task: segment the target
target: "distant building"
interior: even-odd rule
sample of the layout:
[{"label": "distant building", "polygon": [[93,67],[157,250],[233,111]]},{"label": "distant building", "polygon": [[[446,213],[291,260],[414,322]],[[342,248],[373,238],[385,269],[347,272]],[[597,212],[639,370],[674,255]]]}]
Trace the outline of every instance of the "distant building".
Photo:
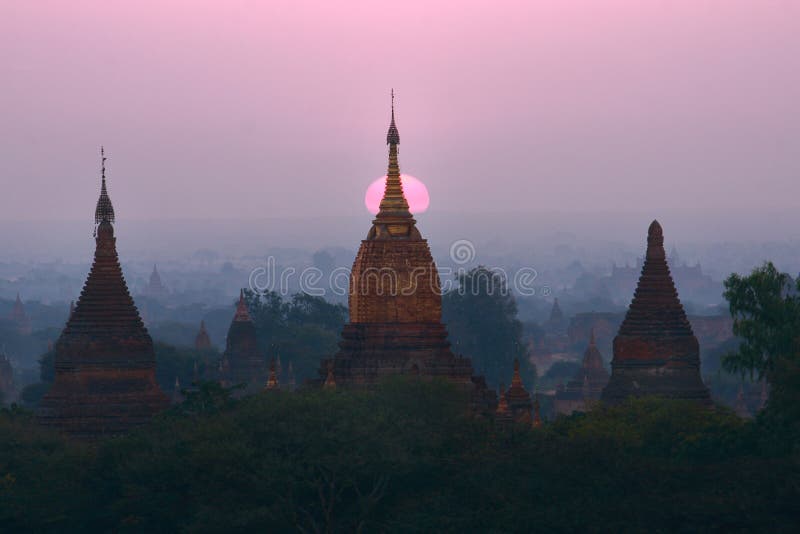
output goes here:
[{"label": "distant building", "polygon": [[648,230],[646,257],[636,291],[627,313],[613,344],[612,375],[602,394],[604,402],[619,403],[631,396],[635,397],[653,395],[673,398],[694,400],[706,404],[711,404],[709,393],[701,378],[700,368],[699,345],[680,301],[666,261],[666,256],[663,245],[663,232],[659,222],[653,221]]},{"label": "distant building", "polygon": [[210,337],[206,329],[204,321],[201,320],[200,328],[195,338],[195,349],[201,351],[210,350],[212,347]]},{"label": "distant building", "polygon": [[226,342],[226,348],[221,358],[219,367],[220,381],[226,386],[244,385],[244,389],[241,394],[255,393],[261,390],[267,378],[267,368],[265,358],[258,348],[256,329],[249,312],[243,291],[241,291],[235,314],[228,331]]},{"label": "distant building", "polygon": [[532,423],[532,418],[531,411],[533,406],[530,394],[525,388],[521,378],[519,360],[515,358],[511,386],[503,395],[512,418],[517,422]]},{"label": "distant building", "polygon": [[167,298],[170,293],[162,281],[156,265],[154,263],[153,270],[149,278],[149,281],[142,292],[143,296],[157,300],[163,300]]},{"label": "distant building", "polygon": [[20,297],[19,293],[17,293],[14,305],[9,315],[9,319],[13,322],[18,332],[23,335],[29,335],[32,330],[30,321]]},{"label": "distant building", "polygon": [[554,335],[562,335],[566,334],[567,327],[568,323],[559,304],[559,299],[555,297],[549,318],[544,326],[546,333]]},{"label": "distant building", "polygon": [[609,381],[609,375],[604,365],[602,356],[596,345],[594,332],[592,331],[587,349],[584,354],[580,369],[566,385],[557,389],[554,400],[554,411],[558,414],[570,414],[574,411],[586,411],[590,408],[591,403],[599,400],[603,389]]},{"label": "distant building", "polygon": [[59,429],[73,437],[92,440],[105,436],[120,434],[145,423],[155,414],[168,406],[170,400],[157,385],[155,373],[155,354],[152,340],[144,326],[128,290],[119,262],[113,224],[116,217],[107,191],[103,156],[102,186],[95,213],[96,248],[93,263],[82,292],[55,346],[55,381],[40,403],[37,416],[41,424]]}]

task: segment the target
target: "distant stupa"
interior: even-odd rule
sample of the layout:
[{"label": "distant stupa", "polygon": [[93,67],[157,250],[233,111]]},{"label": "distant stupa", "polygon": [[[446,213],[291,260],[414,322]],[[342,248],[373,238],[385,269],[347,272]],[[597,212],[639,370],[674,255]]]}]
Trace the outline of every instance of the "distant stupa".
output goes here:
[{"label": "distant stupa", "polygon": [[154,263],[153,269],[149,278],[148,284],[146,285],[142,294],[150,298],[157,300],[163,299],[167,297],[169,293],[161,278],[156,265]]},{"label": "distant stupa", "polygon": [[531,413],[532,407],[532,400],[530,394],[525,388],[522,381],[520,373],[520,364],[518,359],[514,359],[514,369],[512,377],[511,387],[504,393],[505,400],[514,420],[522,422],[532,423],[532,417]]},{"label": "distant stupa", "polygon": [[206,329],[205,323],[201,319],[200,328],[195,338],[195,349],[203,351],[208,350],[212,348],[210,337]]},{"label": "distant stupa", "polygon": [[9,318],[13,323],[20,334],[27,335],[31,333],[32,329],[30,320],[26,312],[19,293],[17,293],[14,305],[9,315]]},{"label": "distant stupa", "polygon": [[362,242],[353,264],[350,280],[349,297],[350,322],[344,326],[339,350],[332,360],[323,360],[319,372],[328,387],[369,386],[386,376],[399,374],[427,378],[438,377],[464,385],[483,384],[482,379],[474,378],[470,360],[453,354],[447,339],[447,331],[441,320],[441,293],[438,273],[427,242],[421,235],[403,192],[398,161],[398,147],[400,140],[392,105],[391,120],[386,139],[390,151],[385,191],[376,216],[366,238]]},{"label": "distant stupa", "polygon": [[602,399],[609,403],[618,403],[631,396],[635,397],[653,395],[678,399],[690,399],[706,404],[711,404],[709,392],[701,380],[700,368],[699,345],[680,301],[666,261],[663,232],[659,222],[653,221],[648,230],[647,251],[639,282],[627,314],[613,343],[612,375],[602,394]]},{"label": "distant stupa", "polygon": [[592,329],[588,346],[584,353],[582,363],[578,371],[565,387],[559,388],[556,392],[554,403],[555,412],[561,414],[570,414],[574,411],[586,411],[592,401],[598,401],[609,380],[609,374],[604,366],[602,356],[596,344],[594,329]]},{"label": "distant stupa", "polygon": [[249,312],[242,289],[233,320],[229,328],[226,343],[226,348],[219,366],[222,384],[231,386],[244,385],[244,393],[253,393],[261,390],[267,378],[267,368],[265,359],[258,349],[256,329]]},{"label": "distant stupa", "polygon": [[94,261],[81,294],[55,346],[55,381],[41,402],[37,415],[41,423],[61,430],[74,437],[90,439],[119,434],[145,423],[156,413],[168,406],[169,398],[160,390],[155,377],[155,356],[152,339],[145,328],[128,290],[119,264],[114,233],[114,210],[106,189],[105,160],[102,150],[102,186],[95,213],[95,232],[96,248]]}]

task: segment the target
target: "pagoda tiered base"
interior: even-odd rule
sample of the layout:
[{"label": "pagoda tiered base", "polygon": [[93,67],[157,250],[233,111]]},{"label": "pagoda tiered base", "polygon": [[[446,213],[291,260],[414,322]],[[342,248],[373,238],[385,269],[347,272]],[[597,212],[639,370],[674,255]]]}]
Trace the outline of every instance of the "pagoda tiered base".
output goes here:
[{"label": "pagoda tiered base", "polygon": [[456,383],[467,385],[473,384],[471,359],[455,356],[450,349],[445,327],[440,323],[362,323],[345,325],[340,343],[340,350],[333,359],[323,361],[320,373],[323,378],[327,375],[329,362],[333,362],[333,371],[337,385],[373,385],[384,377],[398,374],[432,378],[441,378]]}]

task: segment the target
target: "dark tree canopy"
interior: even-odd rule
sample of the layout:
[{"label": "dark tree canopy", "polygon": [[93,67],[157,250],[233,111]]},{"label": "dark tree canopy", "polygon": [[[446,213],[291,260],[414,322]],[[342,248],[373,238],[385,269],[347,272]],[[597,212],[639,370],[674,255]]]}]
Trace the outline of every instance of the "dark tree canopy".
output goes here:
[{"label": "dark tree canopy", "polygon": [[800,283],[796,283],[788,274],[779,272],[772,263],[768,262],[745,277],[733,273],[725,282],[725,297],[728,301],[731,314],[734,320],[733,331],[742,341],[738,351],[730,354],[723,361],[724,367],[729,371],[743,373],[754,373],[771,381],[776,367],[781,361],[796,360],[800,346]]},{"label": "dark tree canopy", "polygon": [[331,303],[322,298],[301,293],[296,294],[288,301],[283,299],[278,293],[271,291],[260,293],[246,290],[245,294],[249,309],[257,330],[261,346],[268,358],[280,358],[284,370],[291,362],[298,383],[310,378],[317,378],[320,361],[324,358],[331,357],[336,351],[341,330],[347,318],[347,309],[343,305]]},{"label": "dark tree canopy", "polygon": [[745,423],[728,410],[711,411],[688,402],[645,399],[558,420],[537,430],[527,425],[500,427],[465,412],[467,399],[450,385],[396,379],[371,392],[333,391],[265,392],[239,400],[217,384],[207,383],[188,395],[186,401],[132,434],[87,447],[66,441],[36,426],[29,414],[13,409],[0,411],[0,531],[19,532],[572,532],[586,529],[612,532],[737,531],[797,531],[800,467],[792,456],[768,454],[763,444],[770,437],[759,421]]},{"label": "dark tree canopy", "polygon": [[522,324],[517,318],[517,304],[502,275],[481,266],[459,275],[457,279],[458,287],[443,295],[443,319],[447,326],[454,352],[471,358],[476,373],[484,375],[490,385],[495,386],[502,383],[508,385],[511,379],[514,359],[520,358],[523,379],[528,386],[532,385],[536,376],[527,359],[527,349],[522,337]]},{"label": "dark tree canopy", "polygon": [[732,274],[725,282],[725,294],[734,322],[734,334],[742,340],[738,350],[727,354],[723,359],[723,367],[730,372],[755,375],[768,381],[770,388],[767,409],[762,413],[762,417],[775,433],[784,436],[782,442],[795,451],[800,451],[800,281],[796,282],[787,274],[779,272],[769,261],[746,276]]}]

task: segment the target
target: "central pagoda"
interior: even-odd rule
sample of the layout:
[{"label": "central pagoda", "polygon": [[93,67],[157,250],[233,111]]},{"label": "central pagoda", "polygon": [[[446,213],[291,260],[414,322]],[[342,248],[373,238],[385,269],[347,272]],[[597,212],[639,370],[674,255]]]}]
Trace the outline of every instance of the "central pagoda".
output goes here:
[{"label": "central pagoda", "polygon": [[391,119],[386,139],[389,148],[386,184],[378,212],[366,237],[362,242],[353,264],[349,287],[349,323],[344,326],[338,351],[333,358],[321,362],[320,375],[326,382],[338,386],[369,386],[389,375],[409,375],[430,378],[439,377],[463,385],[482,384],[482,378],[473,378],[471,360],[453,354],[447,339],[447,331],[441,320],[441,294],[439,276],[427,242],[421,235],[404,194],[398,159],[399,133],[395,123],[393,101]]},{"label": "central pagoda", "polygon": [[106,188],[104,156],[103,157],[101,193],[95,211],[95,228],[96,248],[94,261],[79,299],[55,347],[55,381],[40,403],[37,417],[43,425],[54,427],[74,437],[92,440],[105,436],[116,435],[147,422],[154,414],[168,407],[169,400],[156,383],[154,346],[130,295],[119,263],[114,232],[114,210]]}]

